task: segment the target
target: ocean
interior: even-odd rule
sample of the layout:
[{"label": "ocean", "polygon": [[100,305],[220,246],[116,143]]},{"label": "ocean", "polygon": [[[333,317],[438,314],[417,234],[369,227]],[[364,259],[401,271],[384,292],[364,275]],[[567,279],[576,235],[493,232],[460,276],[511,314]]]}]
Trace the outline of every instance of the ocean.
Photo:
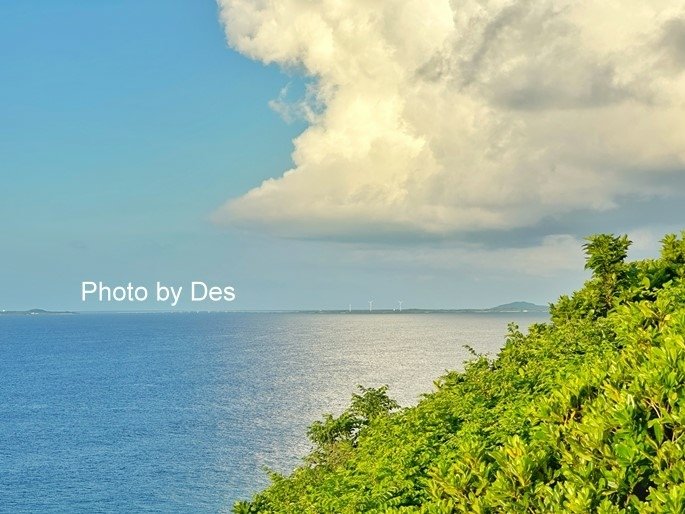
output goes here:
[{"label": "ocean", "polygon": [[415,404],[445,370],[461,368],[469,353],[463,345],[494,356],[503,344],[507,325],[511,320],[523,327],[546,320],[546,315],[530,313],[449,314],[169,313],[0,316],[0,512],[229,512],[234,501],[247,498],[268,483],[265,467],[284,473],[296,466],[309,449],[305,434],[307,426],[327,412],[337,414],[345,408],[357,385],[371,386],[388,385],[390,394],[403,406]]}]

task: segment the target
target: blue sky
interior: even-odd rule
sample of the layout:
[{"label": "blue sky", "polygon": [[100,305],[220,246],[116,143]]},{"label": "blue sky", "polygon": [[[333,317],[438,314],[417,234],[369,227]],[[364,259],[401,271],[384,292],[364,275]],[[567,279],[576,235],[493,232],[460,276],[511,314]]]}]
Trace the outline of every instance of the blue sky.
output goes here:
[{"label": "blue sky", "polygon": [[[305,79],[281,61],[265,57],[256,50],[229,48],[215,2],[179,0],[97,2],[9,0],[0,5],[1,78],[0,83],[0,248],[0,309],[125,309],[139,306],[82,304],[79,296],[81,280],[100,280],[112,286],[132,282],[150,287],[157,280],[180,286],[195,280],[237,287],[238,300],[229,306],[204,304],[201,308],[274,309],[364,307],[371,297],[378,307],[391,307],[401,298],[405,306],[442,307],[486,306],[521,299],[544,303],[583,282],[580,230],[558,228],[570,211],[527,222],[515,228],[487,227],[458,236],[417,235],[417,228],[393,227],[393,238],[375,228],[366,233],[364,219],[343,220],[343,233],[326,234],[288,213],[311,200],[285,193],[265,207],[274,211],[269,223],[255,219],[255,207],[249,204],[235,216],[248,222],[215,224],[217,208],[293,168],[293,141],[317,121],[300,118],[286,122],[269,104],[288,85],[288,98],[296,105],[305,95]],[[661,225],[654,219],[648,227],[622,225],[619,218],[606,225],[608,229],[634,230],[642,238],[641,249],[652,251]],[[272,223],[282,215],[292,229],[284,230]],[[586,220],[591,209],[578,205],[578,219]],[[317,212],[303,214],[316,221]],[[317,74],[301,65],[301,71]]]},{"label": "blue sky", "polygon": [[293,80],[276,69],[251,62],[228,50],[214,4],[207,2],[16,2],[4,2],[0,10],[0,43],[5,50],[2,58],[0,152],[3,156],[0,213],[4,220],[3,239],[2,303],[10,308],[42,305],[75,307],[80,276],[146,280],[159,267],[173,280],[176,274],[200,272],[184,253],[202,241],[229,260],[234,245],[205,221],[212,208],[229,196],[238,195],[262,179],[276,173],[290,160],[291,138],[303,127],[285,124],[266,104],[282,86]]}]

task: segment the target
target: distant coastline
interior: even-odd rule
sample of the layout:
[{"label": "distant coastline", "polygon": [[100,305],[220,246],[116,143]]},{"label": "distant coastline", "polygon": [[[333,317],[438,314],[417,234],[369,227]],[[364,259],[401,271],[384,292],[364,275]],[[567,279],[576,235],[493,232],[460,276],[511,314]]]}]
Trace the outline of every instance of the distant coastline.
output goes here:
[{"label": "distant coastline", "polygon": [[51,311],[42,309],[18,310],[0,310],[0,315],[64,315],[87,314],[149,314],[172,313],[176,314],[193,313],[245,313],[264,314],[268,313],[281,314],[289,313],[294,314],[418,314],[467,314],[526,313],[534,313],[545,314],[549,312],[548,305],[540,305],[528,302],[518,301],[487,308],[438,309],[416,308],[389,309],[385,308],[361,309],[305,309],[283,310],[249,310],[213,311],[173,310],[109,311],[105,310],[99,311]]},{"label": "distant coastline", "polygon": [[485,314],[498,313],[548,313],[550,308],[546,305],[540,305],[528,302],[518,301],[487,308],[442,309],[407,308],[399,309],[358,309],[314,310],[298,311],[296,312],[317,313],[343,313],[362,314],[438,314],[442,313],[446,314],[457,313],[481,313]]}]

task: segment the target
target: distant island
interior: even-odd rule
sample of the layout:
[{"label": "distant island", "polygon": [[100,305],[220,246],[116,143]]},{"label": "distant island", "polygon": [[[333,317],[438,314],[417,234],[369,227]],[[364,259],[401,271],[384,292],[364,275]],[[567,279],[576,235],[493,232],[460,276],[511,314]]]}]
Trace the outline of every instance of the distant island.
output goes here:
[{"label": "distant island", "polygon": [[362,314],[366,313],[379,314],[414,314],[443,313],[447,314],[452,313],[548,313],[550,308],[546,305],[540,305],[529,302],[521,301],[516,301],[489,308],[441,309],[408,308],[382,309],[350,309],[344,310],[334,309],[297,311],[305,313],[345,313]]},{"label": "distant island", "polygon": [[75,312],[69,311],[49,311],[42,309],[32,309],[24,311],[16,311],[0,310],[0,315],[67,315],[76,314]]},{"label": "distant island", "polygon": [[549,305],[538,305],[533,303],[522,301],[517,301],[509,303],[486,309],[487,312],[549,312]]}]

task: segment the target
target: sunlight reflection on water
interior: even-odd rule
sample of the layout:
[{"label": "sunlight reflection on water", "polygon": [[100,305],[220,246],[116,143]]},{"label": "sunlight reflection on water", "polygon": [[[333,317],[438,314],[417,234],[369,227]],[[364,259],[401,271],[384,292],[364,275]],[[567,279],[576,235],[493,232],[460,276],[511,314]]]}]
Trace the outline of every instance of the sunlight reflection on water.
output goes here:
[{"label": "sunlight reflection on water", "polygon": [[237,499],[246,497],[267,483],[262,466],[286,472],[307,452],[306,427],[325,412],[337,413],[346,407],[356,385],[377,386],[388,383],[391,395],[403,405],[413,404],[446,369],[458,369],[470,355],[462,345],[468,344],[480,353],[495,354],[503,344],[508,321],[517,321],[522,328],[547,317],[539,314],[228,314],[108,314],[49,317],[5,316],[0,321],[0,496],[9,511],[107,510],[112,511],[218,512],[227,509]]}]

